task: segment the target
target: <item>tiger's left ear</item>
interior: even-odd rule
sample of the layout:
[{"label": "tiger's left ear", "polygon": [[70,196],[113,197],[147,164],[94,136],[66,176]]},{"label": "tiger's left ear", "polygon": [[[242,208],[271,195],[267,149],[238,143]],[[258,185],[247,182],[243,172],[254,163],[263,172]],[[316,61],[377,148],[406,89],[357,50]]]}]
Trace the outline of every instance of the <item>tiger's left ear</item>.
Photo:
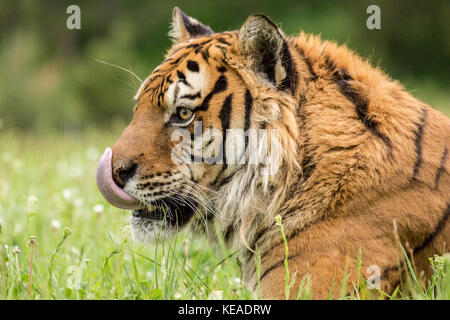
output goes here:
[{"label": "tiger's left ear", "polygon": [[239,34],[239,46],[240,52],[246,60],[247,65],[256,73],[260,74],[281,90],[289,90],[294,94],[297,80],[297,74],[292,59],[286,39],[280,29],[267,17],[259,14],[249,16],[240,29]]},{"label": "tiger's left ear", "polygon": [[210,27],[203,24],[191,17],[190,17],[177,7],[174,7],[172,15],[172,25],[170,30],[169,35],[175,42],[181,42],[193,38],[210,35],[214,33]]}]

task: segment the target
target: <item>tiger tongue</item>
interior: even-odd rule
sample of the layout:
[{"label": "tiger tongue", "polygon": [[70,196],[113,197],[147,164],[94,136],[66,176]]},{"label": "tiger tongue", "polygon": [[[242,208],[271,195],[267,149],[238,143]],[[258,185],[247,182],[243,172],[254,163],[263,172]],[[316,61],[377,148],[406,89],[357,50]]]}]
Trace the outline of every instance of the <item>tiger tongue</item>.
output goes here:
[{"label": "tiger tongue", "polygon": [[100,159],[98,164],[96,177],[97,183],[98,188],[106,200],[113,205],[119,208],[130,210],[137,210],[140,208],[139,201],[127,193],[116,184],[113,179],[112,174],[112,152],[111,148],[106,148],[104,153]]}]

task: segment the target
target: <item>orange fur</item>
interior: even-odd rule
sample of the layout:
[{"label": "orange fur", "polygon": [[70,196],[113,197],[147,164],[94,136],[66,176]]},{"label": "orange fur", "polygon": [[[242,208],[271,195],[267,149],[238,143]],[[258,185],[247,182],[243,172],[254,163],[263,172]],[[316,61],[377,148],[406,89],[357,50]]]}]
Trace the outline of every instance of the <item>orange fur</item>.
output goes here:
[{"label": "orange fur", "polygon": [[[225,167],[220,164],[195,164],[190,166],[191,174],[184,179],[193,180],[217,211],[211,214],[209,206],[199,208],[203,215],[195,217],[209,227],[218,223],[228,244],[239,250],[244,282],[249,289],[256,290],[256,269],[254,263],[254,248],[260,252],[262,265],[261,290],[263,298],[284,298],[284,247],[279,229],[274,223],[274,216],[282,215],[289,246],[289,268],[300,280],[308,271],[311,276],[314,298],[327,298],[333,281],[340,283],[350,271],[349,283],[357,281],[356,259],[360,250],[364,272],[369,265],[377,265],[381,271],[381,289],[390,293],[399,282],[398,263],[404,259],[398,255],[397,241],[410,248],[418,271],[430,272],[427,257],[447,251],[450,238],[450,227],[447,221],[450,209],[450,177],[449,172],[450,122],[447,117],[414,98],[399,84],[343,46],[308,35],[286,38],[266,17],[251,16],[240,31],[209,34],[211,30],[174,9],[174,23],[188,22],[186,26],[174,26],[173,36],[179,38],[167,54],[166,59],[144,83],[139,93],[137,109],[132,122],[113,148],[113,169],[130,162],[138,163],[137,177],[158,176],[152,180],[161,183],[170,179],[170,174],[157,176],[162,172],[182,172],[182,167],[173,164],[170,159],[170,151],[175,143],[168,140],[173,128],[163,121],[170,110],[173,80],[184,82],[188,60],[196,61],[207,85],[199,89],[201,99],[193,100],[198,107],[208,99],[208,108],[196,109],[195,119],[202,119],[204,128],[213,127],[224,131],[224,117],[229,113],[229,128],[243,128],[250,97],[252,102],[250,128],[278,129],[281,141],[280,168],[275,176],[253,178],[250,166]],[[258,53],[263,47],[253,40],[262,34],[262,39],[274,46],[272,65],[269,69]],[[226,78],[226,89],[218,90],[221,76]],[[199,29],[206,34],[188,34]],[[292,294],[296,295],[299,279]],[[193,125],[186,127],[193,134]],[[169,195],[171,190],[161,189]],[[231,110],[226,110],[228,100]]]}]

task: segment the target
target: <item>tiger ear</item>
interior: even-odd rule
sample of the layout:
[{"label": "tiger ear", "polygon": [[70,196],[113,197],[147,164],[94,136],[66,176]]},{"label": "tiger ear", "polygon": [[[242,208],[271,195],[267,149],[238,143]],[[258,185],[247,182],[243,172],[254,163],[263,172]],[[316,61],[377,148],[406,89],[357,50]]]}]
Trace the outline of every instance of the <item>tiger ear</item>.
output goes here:
[{"label": "tiger ear", "polygon": [[240,29],[239,34],[239,47],[241,55],[245,58],[248,67],[256,73],[261,74],[278,88],[282,90],[290,90],[294,92],[297,79],[297,76],[286,39],[280,29],[267,17],[259,14],[249,16]]},{"label": "tiger ear", "polygon": [[174,7],[172,15],[172,25],[170,30],[169,35],[173,40],[175,42],[181,42],[193,38],[210,35],[214,33],[210,27],[203,24],[191,17],[190,17],[177,7]]}]

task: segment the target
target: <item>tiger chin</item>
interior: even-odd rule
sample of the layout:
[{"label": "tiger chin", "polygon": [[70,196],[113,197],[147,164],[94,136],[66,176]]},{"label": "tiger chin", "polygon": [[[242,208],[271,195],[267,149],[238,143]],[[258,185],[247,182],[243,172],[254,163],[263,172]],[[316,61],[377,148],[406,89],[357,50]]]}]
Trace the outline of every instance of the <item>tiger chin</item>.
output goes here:
[{"label": "tiger chin", "polygon": [[[212,238],[218,229],[228,246],[238,251],[245,287],[265,298],[285,298],[285,249],[279,226],[275,224],[275,216],[281,216],[289,251],[289,270],[297,275],[290,298],[296,297],[302,278],[308,275],[311,279],[313,298],[320,299],[337,296],[339,286],[331,284],[347,282],[348,293],[356,287],[359,269],[365,279],[369,277],[369,270],[378,270],[379,289],[389,294],[399,285],[405,260],[399,252],[399,244],[405,247],[418,272],[430,273],[428,257],[448,251],[450,236],[450,180],[449,173],[450,119],[411,96],[398,82],[391,79],[347,48],[311,35],[288,37],[265,15],[250,15],[238,31],[214,33],[210,28],[175,7],[170,35],[174,42],[163,61],[142,84],[136,95],[133,119],[112,148],[107,148],[98,165],[97,180],[100,191],[112,205],[132,211],[131,224],[135,240],[146,242],[162,237],[169,237],[186,226],[201,225]],[[260,257],[260,273],[255,268],[255,253]],[[234,132],[244,133],[236,140],[230,137]],[[273,138],[257,140],[261,132]]]}]

